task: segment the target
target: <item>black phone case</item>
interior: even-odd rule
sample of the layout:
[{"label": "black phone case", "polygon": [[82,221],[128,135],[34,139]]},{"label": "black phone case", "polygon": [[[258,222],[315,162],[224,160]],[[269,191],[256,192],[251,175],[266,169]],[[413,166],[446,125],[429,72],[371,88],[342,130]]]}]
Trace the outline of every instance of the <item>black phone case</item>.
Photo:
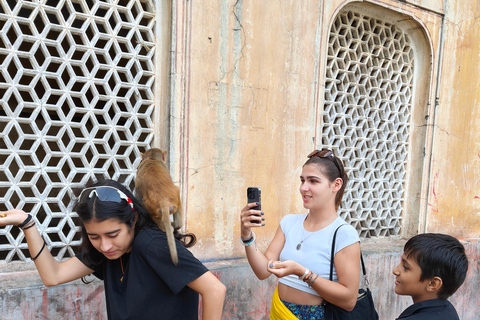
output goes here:
[{"label": "black phone case", "polygon": [[248,187],[247,190],[247,195],[248,203],[258,202],[260,205],[257,206],[252,208],[252,209],[257,210],[261,210],[261,193],[261,189],[256,187]]}]

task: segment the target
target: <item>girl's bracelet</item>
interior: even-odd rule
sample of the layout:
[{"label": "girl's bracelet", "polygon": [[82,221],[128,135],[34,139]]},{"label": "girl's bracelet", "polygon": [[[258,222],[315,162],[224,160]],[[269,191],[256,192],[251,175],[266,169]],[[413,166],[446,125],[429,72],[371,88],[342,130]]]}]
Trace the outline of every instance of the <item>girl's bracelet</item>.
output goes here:
[{"label": "girl's bracelet", "polygon": [[16,226],[19,227],[21,229],[22,229],[32,220],[32,216],[29,214],[28,213],[27,217],[24,222]]},{"label": "girl's bracelet", "polygon": [[43,243],[43,244],[40,250],[35,257],[32,258],[32,261],[35,261],[40,255],[44,249],[46,245],[45,239],[44,239],[42,235]]},{"label": "girl's bracelet", "polygon": [[35,221],[33,220],[31,221],[29,222],[31,223],[29,223],[22,228],[20,229],[24,231],[34,226],[35,226]]}]

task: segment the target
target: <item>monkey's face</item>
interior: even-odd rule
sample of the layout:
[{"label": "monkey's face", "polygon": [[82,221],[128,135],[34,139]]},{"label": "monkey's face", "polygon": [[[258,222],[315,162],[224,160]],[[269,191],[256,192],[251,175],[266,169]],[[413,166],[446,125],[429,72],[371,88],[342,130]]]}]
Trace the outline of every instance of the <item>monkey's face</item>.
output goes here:
[{"label": "monkey's face", "polygon": [[106,258],[111,260],[120,258],[125,253],[130,252],[134,237],[134,227],[130,227],[126,224],[121,222],[115,218],[111,218],[100,222],[94,220],[84,224],[85,229],[89,239],[93,246],[100,252],[105,255]]}]

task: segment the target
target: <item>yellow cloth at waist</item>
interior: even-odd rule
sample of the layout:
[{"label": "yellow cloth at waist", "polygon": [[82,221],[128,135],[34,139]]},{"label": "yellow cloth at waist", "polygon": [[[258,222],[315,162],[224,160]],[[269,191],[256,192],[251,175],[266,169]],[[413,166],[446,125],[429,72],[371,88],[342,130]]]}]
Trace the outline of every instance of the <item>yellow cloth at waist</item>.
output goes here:
[{"label": "yellow cloth at waist", "polygon": [[278,286],[275,290],[272,300],[270,315],[270,320],[298,320],[298,319],[283,303],[280,299],[278,293]]}]

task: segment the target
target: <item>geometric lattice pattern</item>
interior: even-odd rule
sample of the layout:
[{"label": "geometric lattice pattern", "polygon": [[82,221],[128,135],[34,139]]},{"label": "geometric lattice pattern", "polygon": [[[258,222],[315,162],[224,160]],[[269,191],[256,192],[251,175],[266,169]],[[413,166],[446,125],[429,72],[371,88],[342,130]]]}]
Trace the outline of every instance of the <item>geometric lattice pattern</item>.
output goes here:
[{"label": "geometric lattice pattern", "polygon": [[408,147],[414,66],[413,51],[405,34],[393,24],[349,11],[339,13],[332,26],[329,37],[322,134],[322,146],[334,149],[344,162],[350,179],[340,211],[340,216],[356,228],[362,238],[395,236],[400,234],[403,209]]},{"label": "geometric lattice pattern", "polygon": [[[113,178],[133,188],[135,170],[140,160],[140,153],[149,148],[153,138],[152,125],[154,72],[154,28],[155,18],[153,1],[139,0],[70,0],[12,1],[0,0],[0,210],[19,208],[31,213],[54,256],[58,259],[73,256],[80,241],[78,222],[73,207],[79,188],[92,181],[104,178]],[[29,256],[23,233],[15,227],[0,227],[0,263],[26,260]]]}]

